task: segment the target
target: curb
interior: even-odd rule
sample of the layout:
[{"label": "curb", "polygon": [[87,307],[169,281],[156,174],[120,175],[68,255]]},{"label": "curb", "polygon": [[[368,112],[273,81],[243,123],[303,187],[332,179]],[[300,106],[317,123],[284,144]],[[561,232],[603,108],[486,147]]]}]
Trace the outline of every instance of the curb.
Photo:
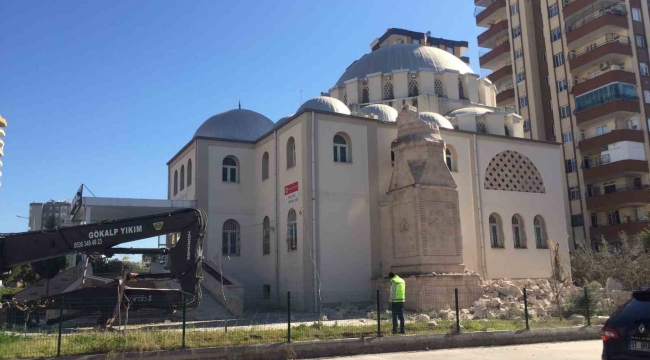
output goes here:
[{"label": "curb", "polygon": [[134,352],[61,357],[55,359],[70,360],[146,359],[161,357],[172,360],[210,359],[221,360],[271,360],[302,359],[359,355],[368,354],[446,349],[465,347],[481,347],[515,345],[551,342],[561,342],[600,339],[600,326],[556,329],[539,329],[533,330],[481,332],[439,335],[411,335],[396,337],[334,340],[323,341],[269,344],[234,347],[208,348],[162,351]]}]

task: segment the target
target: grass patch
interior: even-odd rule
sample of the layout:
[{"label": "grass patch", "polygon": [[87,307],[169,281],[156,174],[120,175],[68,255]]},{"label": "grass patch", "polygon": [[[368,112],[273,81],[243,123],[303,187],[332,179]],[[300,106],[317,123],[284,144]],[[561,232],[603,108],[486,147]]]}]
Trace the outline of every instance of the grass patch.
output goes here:
[{"label": "grass patch", "polygon": [[[61,355],[77,355],[99,353],[133,352],[180,349],[182,345],[182,332],[178,330],[130,330],[125,332],[113,331],[92,331],[81,333],[63,334]],[[248,328],[232,328],[196,329],[188,327],[186,333],[186,346],[190,348],[235,346],[287,342],[287,327],[263,326]],[[43,357],[51,357],[56,355],[57,343],[57,334],[37,333],[20,334],[0,331],[0,359]],[[317,323],[292,325],[291,334],[292,341],[304,341],[375,337],[377,333],[377,320],[371,320],[366,323],[345,322],[323,325]],[[510,330],[525,330],[525,322],[521,320],[495,320],[486,321],[466,320],[461,322],[463,332]],[[434,327],[427,323],[406,323],[407,334],[445,334],[455,331],[455,321],[435,321],[438,325]],[[546,321],[530,321],[531,328],[553,328],[573,326],[571,321],[554,319]],[[382,336],[392,336],[392,321],[381,320]]]}]

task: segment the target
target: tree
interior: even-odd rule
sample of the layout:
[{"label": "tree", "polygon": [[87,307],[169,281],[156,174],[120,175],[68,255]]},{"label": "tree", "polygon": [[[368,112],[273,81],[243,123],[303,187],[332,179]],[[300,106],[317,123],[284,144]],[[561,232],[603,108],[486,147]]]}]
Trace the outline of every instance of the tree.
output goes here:
[{"label": "tree", "polygon": [[35,283],[38,279],[37,274],[34,272],[29,264],[22,264],[24,265],[19,265],[12,268],[11,271],[5,274],[0,274],[0,280],[4,283],[17,282],[21,282],[25,285]]},{"label": "tree", "polygon": [[567,272],[565,262],[560,252],[559,248],[560,244],[555,244],[551,239],[547,240],[550,249],[551,265],[551,271],[550,286],[552,291],[555,296],[556,305],[558,312],[558,314],[561,318],[563,313],[562,308],[562,290],[570,284],[570,277]]},{"label": "tree", "polygon": [[[49,282],[65,268],[67,264],[67,260],[66,256],[61,256],[54,258],[40,261],[32,263],[31,267],[35,273],[39,275],[40,278],[46,280],[46,292],[45,296],[48,297],[49,295]],[[45,229],[50,230],[56,228],[56,221],[54,216],[50,216],[47,220],[44,226]]]}]

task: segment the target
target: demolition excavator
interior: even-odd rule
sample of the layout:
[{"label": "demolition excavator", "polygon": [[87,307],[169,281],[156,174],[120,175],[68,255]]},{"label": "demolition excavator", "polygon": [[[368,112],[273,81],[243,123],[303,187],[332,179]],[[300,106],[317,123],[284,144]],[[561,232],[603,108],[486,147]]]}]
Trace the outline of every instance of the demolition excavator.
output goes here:
[{"label": "demolition excavator", "polygon": [[[98,321],[102,325],[109,325],[124,311],[137,311],[143,309],[151,309],[178,310],[184,306],[190,309],[196,308],[201,303],[201,291],[203,248],[203,238],[206,230],[207,216],[201,209],[182,209],[167,213],[114,220],[48,230],[9,234],[0,234],[0,273],[7,273],[12,267],[74,253],[86,254],[86,270],[89,257],[103,255],[108,257],[118,254],[144,254],[168,256],[168,273],[156,274],[142,274],[126,273],[106,284],[78,289],[33,301],[9,304],[19,308],[30,309],[40,308],[51,309],[66,309],[69,317],[73,317],[75,313],[81,314],[80,309],[88,309],[90,303],[100,315]],[[117,247],[116,246],[133,241],[175,233],[176,243],[168,248],[138,249]],[[139,280],[165,281],[170,280],[178,282],[180,289],[138,288],[129,284],[137,284]]]}]

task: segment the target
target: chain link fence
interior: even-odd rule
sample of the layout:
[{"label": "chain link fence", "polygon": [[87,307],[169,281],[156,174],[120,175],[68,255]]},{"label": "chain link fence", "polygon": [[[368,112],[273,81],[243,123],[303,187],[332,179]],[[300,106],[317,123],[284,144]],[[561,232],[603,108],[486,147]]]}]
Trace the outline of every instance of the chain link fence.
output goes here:
[{"label": "chain link fence", "polygon": [[[207,347],[227,347],[260,344],[352,338],[394,337],[392,313],[388,290],[371,293],[322,293],[320,298],[310,294],[285,293],[275,299],[268,295],[261,298],[245,300],[242,314],[235,317],[219,303],[207,300],[196,310],[172,310],[160,299],[137,299],[119,309],[107,299],[73,300],[56,308],[19,309],[6,302],[0,310],[0,359],[46,357],[100,353],[164,350]],[[600,324],[630,297],[628,292],[617,292],[617,298],[597,287],[588,287],[563,294],[560,309],[546,298],[541,299],[539,286],[510,288],[510,293],[492,297],[487,292],[452,289],[444,294],[412,294],[407,291],[407,303],[404,309],[406,334],[446,334],[450,333],[568,327]]]}]

